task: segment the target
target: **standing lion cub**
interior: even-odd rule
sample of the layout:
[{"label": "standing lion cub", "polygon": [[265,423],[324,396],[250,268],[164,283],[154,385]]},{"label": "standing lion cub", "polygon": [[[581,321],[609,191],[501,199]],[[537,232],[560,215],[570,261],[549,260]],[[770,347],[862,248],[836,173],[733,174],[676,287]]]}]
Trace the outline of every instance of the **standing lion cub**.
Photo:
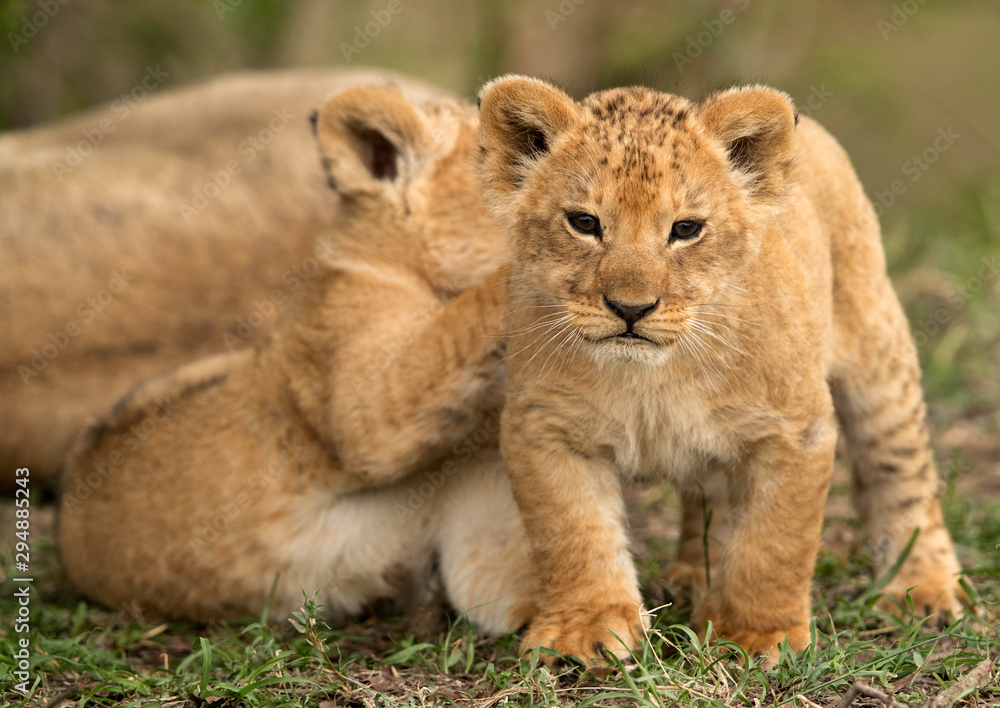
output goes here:
[{"label": "standing lion cub", "polygon": [[774,660],[781,639],[799,649],[809,641],[810,588],[840,420],[852,457],[854,488],[865,528],[877,550],[876,572],[885,573],[919,529],[913,550],[886,591],[900,598],[908,591],[919,611],[956,610],[959,568],[935,493],[939,484],[928,442],[916,351],[886,273],[876,218],[841,147],[812,120],[798,118],[786,95],[759,86],[716,93],[700,104],[638,87],[597,93],[579,103],[542,81],[515,77],[496,80],[481,91],[480,171],[486,201],[506,229],[515,264],[509,298],[526,303],[508,313],[509,386],[502,424],[502,452],[541,582],[539,609],[523,639],[526,648],[542,645],[587,658],[636,646],[642,635],[641,600],[623,523],[622,483],[636,477],[669,479],[682,491],[690,529],[699,489],[723,490],[729,518],[714,517],[729,541],[717,559],[705,559],[700,544],[682,543],[679,564],[701,571],[703,591],[694,622]]}]

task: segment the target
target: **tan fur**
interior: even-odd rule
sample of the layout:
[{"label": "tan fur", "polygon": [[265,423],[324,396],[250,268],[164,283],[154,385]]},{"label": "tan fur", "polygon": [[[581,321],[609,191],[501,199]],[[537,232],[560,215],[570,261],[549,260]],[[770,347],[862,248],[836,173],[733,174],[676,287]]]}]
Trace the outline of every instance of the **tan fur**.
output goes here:
[{"label": "tan fur", "polygon": [[[645,89],[618,89],[595,94],[579,103],[541,81],[513,77],[496,80],[481,91],[480,169],[485,198],[507,231],[515,264],[509,298],[526,303],[508,313],[509,387],[502,428],[502,450],[541,582],[538,613],[523,638],[526,651],[540,644],[586,658],[599,657],[605,647],[623,655],[643,636],[640,600],[624,527],[620,484],[635,478],[668,478],[681,490],[686,514],[679,575],[704,576],[704,552],[688,536],[699,532],[701,487],[722,476],[724,492],[712,526],[727,538],[693,621],[773,661],[786,634],[795,650],[809,642],[810,588],[837,435],[835,408],[855,460],[854,479],[863,522],[878,550],[876,572],[885,572],[918,527],[919,540],[889,592],[900,597],[908,586],[919,611],[956,610],[958,566],[936,497],[938,483],[927,438],[916,353],[901,309],[886,274],[877,221],[840,146],[812,120],[797,118],[788,96],[760,86],[725,91],[698,103]],[[600,239],[573,229],[567,216],[578,211],[596,216],[604,228]],[[670,239],[673,223],[686,220],[705,223],[694,240]],[[626,321],[614,308],[649,308],[625,339]]]},{"label": "tan fur", "polygon": [[483,208],[473,170],[477,123],[474,109],[445,99],[414,104],[392,89],[360,87],[333,96],[318,117],[318,138],[342,202],[331,254],[269,336],[251,350],[204,359],[140,386],[74,445],[63,481],[58,538],[68,578],[86,595],[111,607],[139,605],[148,615],[206,620],[260,613],[277,573],[281,572],[271,616],[283,617],[315,593],[335,617],[353,613],[379,598],[402,600],[427,594],[434,554],[445,553],[444,584],[456,607],[491,632],[515,628],[526,621],[532,605],[522,598],[532,579],[513,503],[496,505],[496,498],[511,500],[496,446],[505,371],[498,360],[507,273],[491,273],[505,260],[504,238]]},{"label": "tan fur", "polygon": [[[276,321],[277,306],[295,295],[314,263],[317,240],[339,224],[340,198],[327,187],[308,117],[332,91],[361,83],[394,83],[414,101],[441,94],[415,81],[375,71],[287,71],[233,75],[179,91],[169,91],[169,80],[142,103],[126,108],[109,105],[60,124],[0,135],[0,267],[0,332],[0,489],[13,483],[15,467],[31,467],[33,481],[53,479],[75,435],[137,382],[199,356],[235,349],[254,341]],[[193,216],[182,211],[219,174],[230,181]],[[67,152],[92,149],[79,165],[66,172]],[[237,328],[250,317],[260,325],[251,332]],[[232,162],[240,172],[225,175]]]}]

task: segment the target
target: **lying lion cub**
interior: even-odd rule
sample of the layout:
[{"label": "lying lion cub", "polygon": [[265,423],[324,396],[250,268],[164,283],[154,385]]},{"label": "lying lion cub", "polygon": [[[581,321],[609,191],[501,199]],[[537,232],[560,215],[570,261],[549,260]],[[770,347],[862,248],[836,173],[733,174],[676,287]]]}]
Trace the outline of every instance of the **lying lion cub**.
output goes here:
[{"label": "lying lion cub", "polygon": [[[508,314],[509,384],[502,425],[502,452],[540,577],[539,611],[524,637],[525,648],[543,645],[583,657],[599,657],[605,645],[622,654],[642,638],[641,600],[624,530],[621,484],[637,477],[669,478],[690,500],[719,476],[728,490],[728,544],[714,563],[693,621],[773,661],[786,634],[797,650],[809,641],[810,587],[840,420],[853,459],[855,492],[866,530],[878,551],[876,571],[887,571],[919,528],[915,546],[887,591],[900,598],[907,591],[920,611],[957,610],[959,568],[935,493],[939,484],[928,442],[916,351],[886,273],[877,221],[840,146],[812,120],[798,119],[788,96],[759,86],[723,91],[699,103],[641,88],[596,93],[580,103],[544,82],[515,77],[496,80],[482,91],[479,165],[486,200],[507,231],[515,262],[510,297],[527,303]],[[700,543],[683,545],[681,560],[705,571]]]},{"label": "lying lion cub", "polygon": [[473,108],[444,98],[415,105],[391,88],[361,87],[333,96],[317,118],[316,129],[331,180],[343,202],[329,257],[267,339],[253,349],[202,360],[138,387],[74,445],[63,481],[59,538],[66,574],[84,594],[109,606],[136,605],[151,616],[205,620],[260,613],[276,575],[280,574],[271,614],[283,617],[316,592],[334,616],[354,613],[376,599],[400,599],[425,593],[436,553],[451,602],[489,632],[523,625],[531,611],[529,561],[516,526],[517,512],[498,461],[495,412],[503,398],[504,369],[497,358],[507,282],[503,271],[490,275],[505,258],[504,240],[482,206],[473,168],[478,121]]},{"label": "lying lion cub", "polygon": [[339,221],[340,199],[328,188],[317,158],[307,115],[335,91],[362,84],[393,83],[414,101],[442,94],[415,80],[373,70],[294,70],[229,75],[124,106],[121,101],[49,126],[0,134],[0,262],[3,266],[0,293],[0,492],[13,486],[15,468],[30,467],[32,483],[54,480],[77,433],[142,379],[163,374],[193,359],[248,346],[277,320],[276,312],[297,293],[324,252],[324,237]]}]

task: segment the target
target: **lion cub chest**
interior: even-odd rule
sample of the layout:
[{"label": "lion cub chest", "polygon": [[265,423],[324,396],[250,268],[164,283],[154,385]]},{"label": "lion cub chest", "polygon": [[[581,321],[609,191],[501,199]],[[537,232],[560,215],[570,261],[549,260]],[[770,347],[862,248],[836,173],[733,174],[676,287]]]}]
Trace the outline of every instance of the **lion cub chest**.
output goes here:
[{"label": "lion cub chest", "polygon": [[703,474],[712,460],[726,460],[736,458],[739,446],[730,429],[720,423],[719,411],[706,397],[682,380],[655,383],[626,381],[614,391],[592,391],[588,397],[591,410],[592,443],[610,458],[620,475],[627,478],[665,479],[680,485]]}]

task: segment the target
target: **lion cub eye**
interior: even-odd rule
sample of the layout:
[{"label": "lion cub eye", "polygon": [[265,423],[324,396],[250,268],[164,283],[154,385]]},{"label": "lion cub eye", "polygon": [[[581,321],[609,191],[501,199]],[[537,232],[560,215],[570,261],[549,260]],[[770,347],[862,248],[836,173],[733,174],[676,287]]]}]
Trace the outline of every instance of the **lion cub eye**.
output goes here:
[{"label": "lion cub eye", "polygon": [[670,235],[670,240],[691,240],[697,237],[703,229],[704,224],[700,222],[681,220],[673,223]]},{"label": "lion cub eye", "polygon": [[567,219],[573,229],[582,234],[594,236],[600,240],[601,235],[601,227],[599,219],[592,215],[580,212],[567,214]]}]

